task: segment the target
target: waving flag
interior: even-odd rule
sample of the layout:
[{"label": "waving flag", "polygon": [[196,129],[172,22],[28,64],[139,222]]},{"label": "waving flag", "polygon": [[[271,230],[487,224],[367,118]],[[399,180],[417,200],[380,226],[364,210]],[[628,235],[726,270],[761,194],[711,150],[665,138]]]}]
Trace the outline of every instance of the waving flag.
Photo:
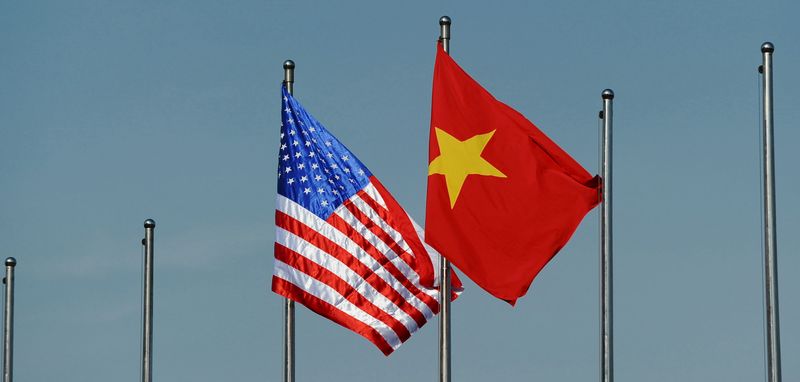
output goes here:
[{"label": "waving flag", "polygon": [[[438,253],[424,243],[422,231],[368,169],[299,104],[284,88],[280,139],[276,217],[275,267],[272,282],[272,290],[365,337],[387,355],[398,347],[439,311],[438,294]],[[461,285],[453,274],[454,284],[458,289]]]},{"label": "waving flag", "polygon": [[521,114],[497,100],[459,67],[439,45],[434,72],[426,224],[427,240],[466,275],[491,294],[512,304],[527,291],[534,278],[547,263],[567,242],[583,218],[600,200],[600,179],[589,174],[586,170]]}]

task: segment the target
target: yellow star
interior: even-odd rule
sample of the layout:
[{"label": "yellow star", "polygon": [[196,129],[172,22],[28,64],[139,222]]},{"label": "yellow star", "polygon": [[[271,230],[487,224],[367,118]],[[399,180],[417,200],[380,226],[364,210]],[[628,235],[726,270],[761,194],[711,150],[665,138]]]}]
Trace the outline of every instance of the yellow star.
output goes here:
[{"label": "yellow star", "polygon": [[478,134],[464,141],[460,141],[443,130],[435,126],[435,132],[439,148],[440,155],[432,160],[429,165],[429,175],[438,174],[444,175],[450,200],[451,210],[455,204],[467,176],[472,174],[505,178],[507,176],[480,156],[483,150],[496,130],[483,134]]}]

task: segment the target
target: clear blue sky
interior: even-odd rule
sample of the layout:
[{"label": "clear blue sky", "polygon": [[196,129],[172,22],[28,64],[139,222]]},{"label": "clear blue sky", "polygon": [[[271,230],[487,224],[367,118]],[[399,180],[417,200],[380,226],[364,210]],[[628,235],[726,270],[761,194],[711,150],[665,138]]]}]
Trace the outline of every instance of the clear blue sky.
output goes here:
[{"label": "clear blue sky", "polygon": [[[282,300],[270,292],[275,179],[283,59],[297,61],[295,96],[370,168],[418,221],[423,221],[431,83],[439,16],[453,17],[452,57],[500,99],[521,111],[593,173],[598,169],[598,120],[602,88],[615,89],[615,348],[617,381],[763,381],[763,330],[757,65],[762,41],[774,41],[778,231],[784,381],[800,381],[800,195],[798,105],[800,49],[797,1],[512,1],[378,2],[236,1],[158,1],[121,2],[77,1],[2,2],[0,15],[0,255],[18,258],[15,380],[76,382],[137,381],[139,377],[142,221],[156,219],[155,378],[159,381],[280,381]],[[545,269],[515,309],[471,285],[453,307],[453,381],[589,381],[598,379],[598,218],[596,210],[587,217],[567,247]],[[388,359],[362,338],[301,308],[297,313],[298,381],[433,381],[437,372],[437,324],[431,322]]]}]

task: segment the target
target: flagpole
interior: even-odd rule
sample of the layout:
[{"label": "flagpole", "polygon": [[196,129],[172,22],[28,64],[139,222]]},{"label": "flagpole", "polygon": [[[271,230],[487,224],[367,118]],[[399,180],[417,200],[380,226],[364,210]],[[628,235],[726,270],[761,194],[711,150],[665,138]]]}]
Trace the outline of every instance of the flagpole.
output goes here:
[{"label": "flagpole", "polygon": [[[440,333],[439,337],[440,353],[440,382],[451,382],[451,345],[450,306],[451,284],[450,263],[446,260],[444,256],[440,256],[440,271],[441,279],[439,291],[440,303],[441,310],[440,313],[439,325]],[[440,31],[440,35],[439,39],[442,43],[444,52],[450,54],[450,35],[451,19],[447,16],[443,16],[439,19]]]},{"label": "flagpole", "polygon": [[[295,302],[287,298],[284,302],[284,324],[283,347],[284,360],[283,377],[284,382],[295,382]],[[291,60],[287,60],[283,63],[284,73],[284,79],[283,83],[289,94],[293,94],[293,90],[295,63]]]},{"label": "flagpole", "polygon": [[614,92],[610,89],[604,89],[602,93],[603,105],[602,118],[603,122],[602,137],[602,181],[601,230],[601,296],[600,300],[601,316],[601,382],[613,382],[613,332],[612,269],[612,162],[612,140],[613,104]]},{"label": "flagpole", "polygon": [[763,146],[764,217],[765,273],[766,319],[768,382],[781,382],[780,347],[777,257],[775,184],[773,110],[773,81],[772,66],[774,47],[772,43],[766,42],[761,45],[762,57],[762,64],[760,68],[762,73],[763,105],[763,128],[762,132]]},{"label": "flagpole", "polygon": [[153,348],[152,344],[153,330],[153,270],[154,248],[154,234],[155,222],[152,218],[144,221],[145,234],[144,243],[145,250],[144,273],[143,324],[143,333],[142,374],[142,382],[152,382],[152,352]]},{"label": "flagpole", "polygon": [[5,285],[4,329],[4,348],[3,371],[3,382],[11,382],[13,371],[13,323],[14,315],[13,311],[14,307],[14,271],[16,264],[16,259],[12,257],[8,257],[5,261],[6,269],[6,275],[3,281]]}]

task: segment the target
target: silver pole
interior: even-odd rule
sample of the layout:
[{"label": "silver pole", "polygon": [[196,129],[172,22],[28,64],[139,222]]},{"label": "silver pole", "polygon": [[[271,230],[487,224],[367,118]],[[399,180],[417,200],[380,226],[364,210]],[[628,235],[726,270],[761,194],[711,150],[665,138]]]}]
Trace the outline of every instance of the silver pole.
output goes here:
[{"label": "silver pole", "polygon": [[144,275],[143,321],[143,342],[142,365],[142,382],[152,382],[152,353],[153,315],[153,263],[154,235],[155,221],[151,219],[144,220],[145,233],[144,244],[145,248]]},{"label": "silver pole", "polygon": [[774,46],[771,42],[764,42],[761,47],[763,61],[761,66],[763,86],[763,139],[764,209],[765,279],[766,308],[767,362],[768,382],[781,382],[778,294],[778,287],[776,233],[776,220],[774,152],[773,110],[773,82],[772,65]]},{"label": "silver pole", "polygon": [[14,316],[13,312],[14,306],[14,271],[16,264],[16,259],[12,257],[8,257],[5,261],[6,269],[6,275],[3,281],[5,285],[4,331],[4,347],[3,370],[3,382],[11,382],[13,371],[13,320]]},{"label": "silver pole", "polygon": [[[287,298],[284,302],[284,322],[283,351],[284,357],[283,382],[295,382],[295,302]],[[283,63],[284,73],[284,84],[289,94],[293,94],[293,90],[295,63],[291,60],[287,60]]]},{"label": "silver pole", "polygon": [[603,106],[602,117],[603,121],[602,142],[602,194],[601,217],[601,274],[600,278],[601,288],[600,308],[601,312],[601,382],[613,382],[613,324],[612,315],[613,311],[612,292],[612,211],[612,140],[613,104],[614,92],[610,89],[606,89],[602,91]]},{"label": "silver pole", "polygon": [[[439,337],[440,353],[440,382],[451,382],[451,349],[450,300],[451,290],[450,263],[446,260],[444,256],[440,256],[440,271],[441,279],[439,291],[440,303],[441,310],[440,315],[439,324],[440,333]],[[451,19],[447,16],[443,16],[439,19],[440,31],[440,40],[443,45],[443,49],[448,55],[450,52],[450,33]]]}]

